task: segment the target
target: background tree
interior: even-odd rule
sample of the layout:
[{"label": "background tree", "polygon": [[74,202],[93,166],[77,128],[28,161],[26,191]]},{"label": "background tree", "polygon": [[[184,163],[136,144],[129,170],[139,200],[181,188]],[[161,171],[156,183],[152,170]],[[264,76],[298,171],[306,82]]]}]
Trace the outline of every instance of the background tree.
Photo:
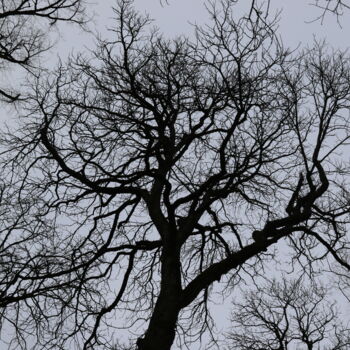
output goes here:
[{"label": "background tree", "polygon": [[289,281],[284,279],[280,282],[274,280],[261,286],[257,290],[243,291],[241,301],[233,302],[232,329],[227,337],[230,349],[245,350],[286,350],[290,349],[311,350],[315,349],[336,350],[347,350],[350,345],[350,330],[345,327],[337,316],[338,312],[327,297],[327,291],[324,287],[313,282],[306,284],[302,279]]},{"label": "background tree", "polygon": [[[276,21],[258,11],[236,18],[231,0],[210,6],[211,23],[195,29],[195,40],[181,37],[170,41],[149,27],[150,20],[134,12],[131,1],[121,0],[115,8],[116,24],[112,30],[113,40],[101,41],[91,57],[80,55],[48,76],[37,80],[18,131],[2,135],[2,157],[3,189],[0,258],[0,302],[2,322],[13,325],[15,332],[12,346],[27,349],[29,336],[35,339],[34,349],[64,348],[103,349],[112,348],[114,327],[130,327],[136,323],[140,337],[134,344],[138,350],[170,349],[178,332],[178,339],[189,344],[210,328],[209,306],[214,282],[221,281],[224,288],[233,288],[241,278],[258,273],[275,254],[269,247],[283,240],[289,244],[294,253],[292,261],[311,273],[323,264],[336,262],[342,269],[347,270],[349,198],[345,189],[348,185],[349,164],[343,161],[342,153],[349,139],[350,69],[348,55],[319,44],[296,55],[284,49],[276,33]],[[123,315],[122,324],[116,323]]]},{"label": "background tree", "polygon": [[[50,47],[48,40],[47,31],[51,29],[57,22],[73,22],[83,24],[85,20],[84,15],[83,0],[0,0],[0,69],[5,70],[12,65],[17,65],[21,66],[27,70],[32,70],[36,67],[35,58],[41,53]],[[19,99],[20,94],[7,87],[0,87],[0,99],[8,102],[12,102]],[[49,26],[44,26],[46,22]]]}]

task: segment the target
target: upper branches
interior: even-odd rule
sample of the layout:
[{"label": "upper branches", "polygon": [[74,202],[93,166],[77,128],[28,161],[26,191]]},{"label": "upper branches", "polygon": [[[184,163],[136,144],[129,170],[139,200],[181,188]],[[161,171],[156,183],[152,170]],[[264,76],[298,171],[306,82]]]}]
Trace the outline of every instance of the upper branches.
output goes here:
[{"label": "upper branches", "polygon": [[[326,16],[330,14],[335,16],[339,24],[341,19],[341,18],[350,8],[350,4],[348,0],[314,0],[307,4],[314,7],[320,11],[316,11],[316,16],[314,17],[314,21],[320,21],[322,25]],[[249,13],[250,17],[253,13],[260,15],[258,16],[266,17],[273,5],[281,6],[278,3],[270,0],[264,1],[254,0],[249,1],[250,9]],[[237,2],[237,0],[229,0],[232,2]]]},{"label": "upper branches", "polygon": [[[42,331],[38,337],[43,348],[57,337],[45,338],[54,323],[62,336],[58,341],[62,346],[74,339],[83,340],[86,349],[105,343],[103,325],[112,311],[131,310],[130,324],[147,315],[156,332],[167,323],[172,338],[180,309],[193,306],[190,318],[208,302],[210,285],[232,271],[237,279],[241,269],[254,260],[249,271],[257,272],[269,247],[286,237],[294,249],[295,262],[307,257],[309,265],[332,256],[346,267],[347,233],[349,202],[347,192],[349,165],[342,159],[342,153],[349,140],[349,123],[346,117],[350,99],[349,59],[346,53],[328,51],[325,45],[319,44],[297,55],[285,50],[276,33],[276,18],[269,19],[256,11],[237,19],[229,1],[208,7],[212,22],[195,29],[195,39],[181,38],[167,40],[156,31],[148,28],[150,20],[133,11],[130,1],[119,1],[115,9],[116,23],[109,40],[101,40],[92,57],[78,56],[46,77],[35,80],[21,128],[15,132],[3,135],[2,171],[6,182],[0,263],[14,267],[1,270],[1,293],[5,306],[19,312],[20,305],[28,308],[16,321],[18,336],[33,321]],[[120,276],[121,285],[115,283],[115,276]],[[55,305],[55,316],[51,314],[51,305]]]},{"label": "upper branches", "polygon": [[337,18],[338,22],[341,16],[343,16],[346,11],[350,9],[350,3],[346,0],[317,0],[313,2],[313,5],[318,8],[322,11],[320,15],[317,18],[317,20],[321,19],[323,21],[325,17],[328,13],[334,14]]},{"label": "upper branches", "polygon": [[[52,0],[48,1],[34,0],[2,0],[0,3],[0,68],[5,69],[10,65],[14,64],[19,65],[27,69],[31,69],[35,66],[34,59],[41,53],[49,48],[48,41],[43,24],[46,22],[51,26],[61,21],[72,22],[82,25],[86,20],[84,12],[84,2],[80,0]],[[0,95],[1,99],[11,102],[15,101],[19,99],[19,94],[6,87],[0,89]]]}]

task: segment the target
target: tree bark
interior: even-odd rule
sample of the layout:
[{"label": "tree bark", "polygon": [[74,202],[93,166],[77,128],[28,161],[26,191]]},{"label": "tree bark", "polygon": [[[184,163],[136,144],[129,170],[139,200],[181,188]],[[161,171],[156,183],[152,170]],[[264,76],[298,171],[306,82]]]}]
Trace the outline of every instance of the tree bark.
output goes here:
[{"label": "tree bark", "polygon": [[161,271],[162,279],[160,292],[147,330],[143,338],[139,338],[137,344],[137,350],[169,350],[174,342],[177,322],[179,313],[181,309],[181,295],[182,291],[181,286],[180,261],[180,249],[173,246],[163,250],[162,257],[162,266]]}]

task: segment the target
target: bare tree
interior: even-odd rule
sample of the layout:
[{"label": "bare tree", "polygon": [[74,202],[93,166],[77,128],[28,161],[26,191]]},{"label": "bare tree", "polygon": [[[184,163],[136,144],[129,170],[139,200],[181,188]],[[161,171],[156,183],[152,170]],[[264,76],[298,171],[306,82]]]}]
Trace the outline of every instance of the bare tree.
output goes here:
[{"label": "bare tree", "polygon": [[[315,20],[319,20],[323,21],[328,13],[336,16],[337,20],[344,15],[344,13],[350,9],[350,4],[349,0],[314,0],[308,3],[322,11],[318,16],[317,16]],[[260,6],[260,0],[251,0],[251,11],[257,10]],[[270,7],[272,0],[267,0],[268,7]],[[239,0],[230,0],[236,2]],[[277,3],[278,6],[278,2]]]},{"label": "bare tree", "polygon": [[347,0],[315,0],[313,4],[315,6],[321,9],[321,13],[319,17],[316,19],[319,19],[323,20],[326,14],[329,13],[333,14],[339,19],[346,11],[350,9],[350,2]]},{"label": "bare tree", "polygon": [[[350,0],[313,0],[307,4],[317,8],[321,12],[316,14],[314,21],[319,21],[324,22],[326,15],[330,14],[335,16],[340,24],[340,19],[350,8]],[[266,8],[268,13],[269,10],[273,5],[280,6],[280,4],[278,1],[268,0],[264,1],[256,0],[252,0],[248,3],[250,7],[250,16],[253,12],[262,14],[266,13]],[[159,0],[163,3],[169,4],[169,0]],[[232,3],[238,3],[240,0],[231,0]],[[264,5],[265,11],[261,11],[262,4]]]},{"label": "bare tree", "polygon": [[[73,22],[83,24],[85,20],[84,15],[83,0],[0,0],[0,67],[3,71],[10,65],[19,65],[28,70],[33,69],[35,65],[34,59],[41,53],[50,47],[46,33],[54,25],[58,22]],[[0,99],[12,102],[19,99],[19,93],[5,87],[0,89]],[[45,21],[49,26],[44,27]]]},{"label": "bare tree", "polygon": [[350,345],[350,330],[344,326],[337,316],[338,312],[333,304],[327,299],[327,290],[322,286],[315,283],[304,284],[302,279],[289,281],[284,279],[280,282],[273,280],[262,286],[258,290],[242,291],[243,300],[233,303],[232,328],[227,338],[230,349],[245,350],[278,350],[299,349],[311,350],[315,349],[334,350],[347,350]]},{"label": "bare tree", "polygon": [[203,27],[195,27],[195,40],[182,37],[169,41],[149,27],[149,19],[136,13],[128,0],[120,0],[115,10],[116,24],[112,31],[113,39],[100,42],[92,57],[81,55],[45,79],[37,79],[20,130],[2,135],[2,157],[3,189],[0,255],[0,302],[2,322],[12,324],[15,330],[14,348],[28,349],[28,336],[35,339],[34,349],[67,349],[75,345],[80,349],[107,349],[112,347],[111,329],[136,325],[140,336],[135,345],[138,350],[170,349],[178,332],[179,340],[189,344],[209,329],[211,320],[208,308],[214,283],[221,280],[224,288],[233,288],[246,273],[255,275],[274,255],[270,247],[285,239],[294,251],[292,262],[298,263],[311,274],[316,266],[336,262],[345,270],[350,269],[346,254],[349,247],[347,233],[349,198],[344,190],[348,183],[349,165],[340,158],[349,140],[350,75],[349,58],[346,53],[328,50],[322,43],[295,55],[285,50],[277,37],[275,20],[255,12],[236,19],[231,1],[209,7],[211,22]]}]

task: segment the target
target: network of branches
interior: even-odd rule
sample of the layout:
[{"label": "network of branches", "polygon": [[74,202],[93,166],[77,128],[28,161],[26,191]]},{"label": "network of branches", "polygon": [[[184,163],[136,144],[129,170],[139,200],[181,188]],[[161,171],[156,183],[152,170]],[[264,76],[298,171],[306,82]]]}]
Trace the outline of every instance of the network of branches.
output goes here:
[{"label": "network of branches", "polygon": [[344,350],[350,348],[350,329],[341,321],[339,313],[334,303],[329,300],[329,291],[323,286],[312,281],[307,283],[304,279],[290,280],[284,278],[280,281],[274,279],[252,290],[244,290],[242,299],[234,302],[233,307],[231,331],[227,335],[228,349],[247,350],[276,350],[303,349],[314,350],[318,349],[331,350]]},{"label": "network of branches", "polygon": [[[84,9],[82,0],[0,0],[0,70],[4,71],[13,65],[19,65],[30,71],[36,67],[35,58],[40,54],[49,49],[50,45],[48,42],[47,31],[47,26],[44,26],[45,22],[51,27],[58,22],[72,22],[82,24],[85,22]],[[20,94],[12,89],[0,87],[0,100],[8,102],[13,102],[19,100]]]},{"label": "network of branches", "polygon": [[[53,71],[32,77],[32,90],[26,92],[17,127],[1,133],[0,270],[0,326],[13,329],[5,339],[10,349],[64,349],[103,350],[112,349],[122,329],[128,329],[132,347],[139,350],[170,349],[175,342],[182,347],[190,347],[207,333],[215,340],[210,304],[218,293],[233,293],[240,282],[264,273],[264,267],[276,259],[276,249],[288,249],[289,265],[312,276],[330,270],[342,277],[343,293],[349,293],[349,184],[350,164],[345,156],[350,138],[349,112],[350,104],[350,59],[347,52],[331,49],[321,41],[297,53],[285,48],[277,31],[277,19],[269,14],[265,4],[238,16],[233,1],[210,2],[207,7],[211,21],[201,26],[194,26],[194,36],[168,39],[152,26],[150,18],[137,12],[131,0],[119,0],[113,9],[115,21],[106,40],[99,38],[95,50],[71,58]],[[53,23],[60,20],[81,21],[78,1],[2,1],[23,14],[31,3],[35,16],[43,16]],[[3,56],[24,64],[43,49],[39,37],[26,36],[9,16],[1,20],[11,29],[7,38],[12,45],[11,33],[34,43],[28,51],[26,44]],[[19,15],[13,19],[27,25],[26,18]],[[11,100],[17,98],[4,90],[1,94]],[[10,10],[4,5],[3,14]]]}]

